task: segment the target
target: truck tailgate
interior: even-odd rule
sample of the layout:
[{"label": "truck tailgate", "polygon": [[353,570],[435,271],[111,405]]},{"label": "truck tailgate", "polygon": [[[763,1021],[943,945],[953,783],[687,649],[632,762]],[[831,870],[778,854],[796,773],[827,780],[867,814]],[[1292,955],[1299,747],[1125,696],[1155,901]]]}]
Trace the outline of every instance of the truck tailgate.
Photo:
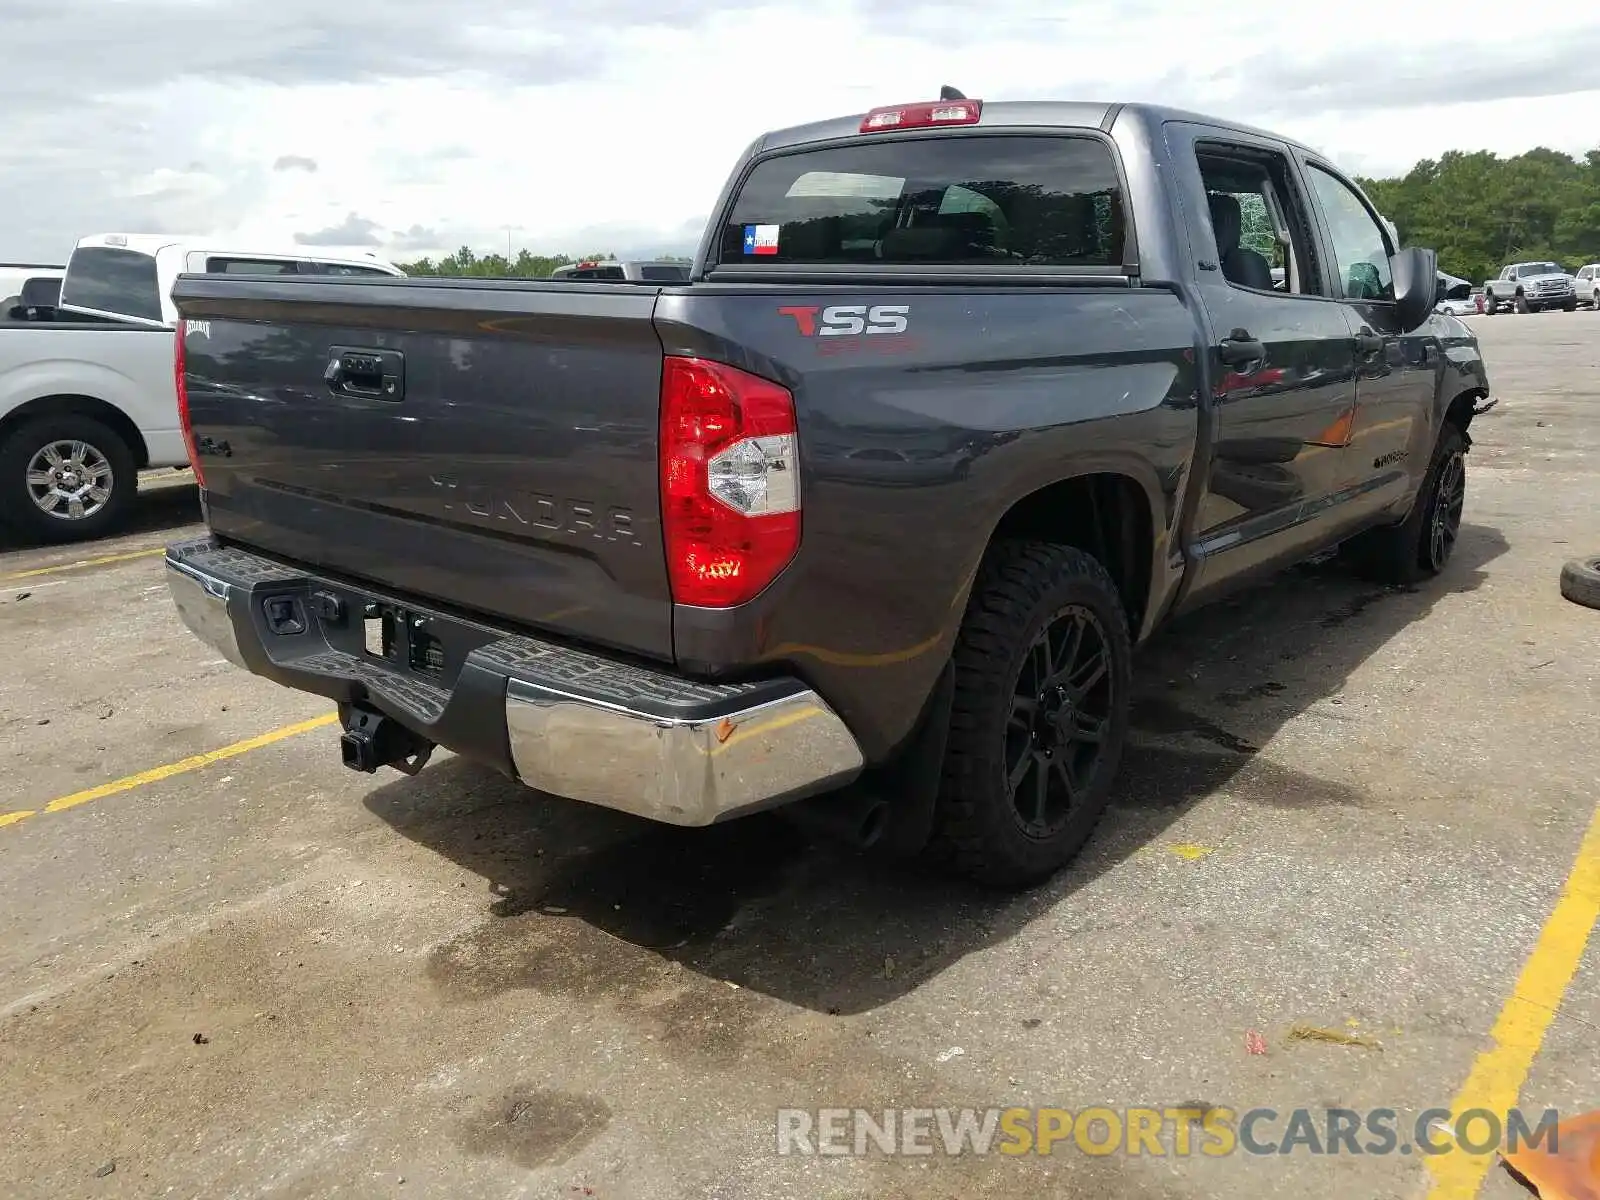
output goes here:
[{"label": "truck tailgate", "polygon": [[184,321],[189,407],[213,533],[280,558],[455,607],[670,660],[672,610],[662,546],[657,458],[662,349],[651,322],[655,291],[494,281],[309,279],[280,282],[191,276],[180,279],[174,297]]}]

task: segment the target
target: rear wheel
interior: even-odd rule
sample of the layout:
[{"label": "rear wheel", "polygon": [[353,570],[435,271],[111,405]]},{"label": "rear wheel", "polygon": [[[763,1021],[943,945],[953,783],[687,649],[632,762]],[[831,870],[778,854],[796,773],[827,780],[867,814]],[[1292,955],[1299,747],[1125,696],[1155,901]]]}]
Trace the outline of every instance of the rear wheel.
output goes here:
[{"label": "rear wheel", "polygon": [[1401,524],[1369,530],[1348,542],[1343,549],[1344,556],[1359,572],[1378,581],[1400,585],[1416,583],[1439,574],[1449,562],[1458,540],[1463,516],[1466,485],[1466,440],[1459,426],[1448,422],[1442,429],[1425,479],[1410,513]]},{"label": "rear wheel", "polygon": [[994,546],[975,586],[955,650],[955,696],[931,854],[971,878],[996,887],[1023,888],[1042,881],[1077,856],[1105,810],[1126,738],[1129,715],[1132,651],[1126,616],[1115,584],[1100,563],[1080,549],[1021,540]]},{"label": "rear wheel", "polygon": [[38,543],[58,543],[85,540],[104,535],[121,523],[132,505],[137,484],[134,454],[121,436],[98,419],[79,414],[67,413],[34,418],[17,427],[0,446],[0,512],[25,538]]}]

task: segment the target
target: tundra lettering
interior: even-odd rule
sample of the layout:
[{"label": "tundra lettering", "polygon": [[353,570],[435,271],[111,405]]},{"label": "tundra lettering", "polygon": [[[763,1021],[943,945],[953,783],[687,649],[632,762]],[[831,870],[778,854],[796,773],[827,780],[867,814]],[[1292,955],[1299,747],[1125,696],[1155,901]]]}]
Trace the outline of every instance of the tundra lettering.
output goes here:
[{"label": "tundra lettering", "polygon": [[447,475],[432,475],[429,482],[451,495],[459,492],[459,498],[445,499],[441,508],[447,512],[463,511],[475,517],[501,521],[513,521],[521,525],[562,533],[591,536],[613,542],[621,541],[641,545],[635,529],[632,515],[627,509],[611,508],[604,513],[605,529],[596,522],[596,506],[592,502],[540,493],[517,493],[495,494],[481,487],[461,486],[455,478]]}]

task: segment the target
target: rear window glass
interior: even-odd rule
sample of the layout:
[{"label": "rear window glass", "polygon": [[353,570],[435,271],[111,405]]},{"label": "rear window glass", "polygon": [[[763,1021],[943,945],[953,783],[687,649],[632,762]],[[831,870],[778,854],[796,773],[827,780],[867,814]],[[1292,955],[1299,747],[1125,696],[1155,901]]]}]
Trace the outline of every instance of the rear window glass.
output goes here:
[{"label": "rear window glass", "polygon": [[75,250],[69,262],[62,289],[63,302],[117,315],[163,321],[155,258],[127,249],[88,247]]},{"label": "rear window glass", "polygon": [[967,136],[887,141],[781,155],[759,163],[747,178],[721,236],[720,261],[725,264],[889,264],[1109,267],[1122,266],[1125,234],[1123,205],[1112,153],[1102,141],[1082,136]]},{"label": "rear window glass", "polygon": [[640,278],[645,281],[672,281],[676,282],[687,281],[689,272],[687,266],[667,265],[663,266],[641,266],[640,271]]}]

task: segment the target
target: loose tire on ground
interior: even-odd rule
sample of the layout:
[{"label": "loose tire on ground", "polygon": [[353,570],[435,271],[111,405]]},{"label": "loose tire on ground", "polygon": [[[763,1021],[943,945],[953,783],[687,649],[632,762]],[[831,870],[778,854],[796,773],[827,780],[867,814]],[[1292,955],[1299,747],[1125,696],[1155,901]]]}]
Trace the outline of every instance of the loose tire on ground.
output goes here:
[{"label": "loose tire on ground", "polygon": [[1007,541],[992,546],[975,585],[954,651],[955,693],[930,857],[979,882],[1007,889],[1025,888],[1045,880],[1077,855],[1105,811],[1127,736],[1133,654],[1127,620],[1117,588],[1101,563],[1073,547],[1033,541]]},{"label": "loose tire on ground", "polygon": [[1410,513],[1401,524],[1368,530],[1340,547],[1343,556],[1358,572],[1377,581],[1397,585],[1415,584],[1440,573],[1447,565],[1459,536],[1466,490],[1466,439],[1460,427],[1447,421],[1439,434],[1427,473]]},{"label": "loose tire on ground", "polygon": [[[132,508],[137,488],[137,470],[133,452],[117,432],[93,417],[71,412],[34,417],[17,427],[0,444],[0,513],[16,532],[32,543],[62,543],[86,540],[106,535],[122,523]],[[81,515],[73,517],[74,505],[55,497],[53,512],[43,509],[35,496],[48,489],[44,476],[62,469],[61,479],[75,486]],[[76,485],[90,480],[96,486],[86,490]]]},{"label": "loose tire on ground", "polygon": [[1572,560],[1564,564],[1560,574],[1560,589],[1563,596],[1574,603],[1593,609],[1600,609],[1600,556],[1594,556],[1583,559]]}]

